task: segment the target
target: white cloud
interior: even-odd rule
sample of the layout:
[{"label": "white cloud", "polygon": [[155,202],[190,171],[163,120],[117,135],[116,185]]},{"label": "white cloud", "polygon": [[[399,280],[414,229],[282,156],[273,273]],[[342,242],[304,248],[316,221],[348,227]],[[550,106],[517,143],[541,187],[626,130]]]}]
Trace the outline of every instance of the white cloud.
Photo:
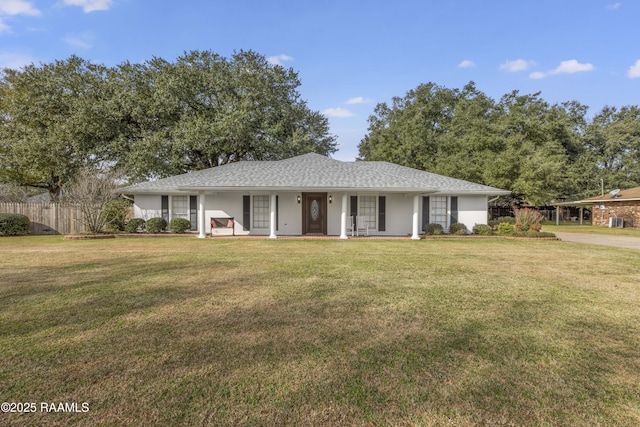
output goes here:
[{"label": "white cloud", "polygon": [[528,76],[532,79],[540,79],[546,77],[550,75],[565,74],[574,74],[572,73],[591,71],[596,68],[590,63],[579,63],[577,60],[573,59],[572,60],[562,61],[558,67],[554,69],[547,72],[533,72]]},{"label": "white cloud", "polygon": [[466,68],[475,67],[476,64],[473,61],[469,60],[463,60],[462,62],[458,64],[458,68]]},{"label": "white cloud", "polygon": [[354,116],[354,113],[346,109],[345,109],[338,107],[336,108],[332,108],[326,109],[321,113],[329,117],[343,118],[350,117]]},{"label": "white cloud", "polygon": [[521,59],[514,60],[508,60],[504,63],[499,66],[499,70],[503,71],[512,72],[526,71],[532,66],[537,64],[534,61]]},{"label": "white cloud", "polygon": [[6,52],[0,52],[0,69],[2,68],[19,69],[24,67],[35,62],[35,61],[31,56],[27,54]]},{"label": "white cloud", "polygon": [[112,6],[113,0],[64,0],[64,4],[68,6],[76,6],[81,7],[85,13],[91,13],[89,12],[108,10]]},{"label": "white cloud", "polygon": [[587,63],[583,64],[574,59],[566,61],[562,61],[559,67],[554,70],[550,71],[550,74],[572,74],[578,72],[592,71],[594,68],[593,64]]},{"label": "white cloud", "polygon": [[29,16],[39,16],[40,12],[37,8],[33,7],[31,3],[23,0],[0,0],[0,33],[6,33],[11,32],[11,28],[2,17],[7,16],[26,15]]},{"label": "white cloud", "polygon": [[64,37],[64,41],[69,45],[75,47],[85,49],[89,49],[93,46],[93,42],[95,38],[93,33],[89,32],[86,32],[81,34],[68,34]]},{"label": "white cloud", "polygon": [[619,9],[622,5],[622,3],[620,2],[615,2],[617,3],[610,4],[606,7],[611,10],[615,10]]},{"label": "white cloud", "polygon": [[546,77],[547,74],[543,72],[533,72],[528,76],[532,79],[540,79]]},{"label": "white cloud", "polygon": [[40,11],[36,8],[31,5],[31,3],[23,0],[0,0],[0,15],[7,15],[12,16],[17,15],[40,16]]},{"label": "white cloud", "polygon": [[295,59],[294,58],[285,54],[279,54],[281,55],[272,56],[267,58],[267,60],[270,64],[275,65],[283,65],[282,63],[286,61],[292,61]]},{"label": "white cloud", "polygon": [[629,69],[627,73],[627,77],[632,78],[640,78],[640,59],[638,60],[637,60],[635,64],[629,67]]},{"label": "white cloud", "polygon": [[366,98],[359,96],[360,97],[355,97],[350,99],[345,102],[345,104],[351,105],[360,104],[365,104],[372,103],[375,101],[374,100],[370,98]]}]

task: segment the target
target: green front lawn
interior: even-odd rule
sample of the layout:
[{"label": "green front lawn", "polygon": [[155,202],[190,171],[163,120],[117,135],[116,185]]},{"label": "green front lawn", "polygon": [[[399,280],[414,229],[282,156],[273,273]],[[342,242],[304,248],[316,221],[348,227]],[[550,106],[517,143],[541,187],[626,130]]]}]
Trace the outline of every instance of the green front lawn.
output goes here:
[{"label": "green front lawn", "polygon": [[544,222],[542,229],[543,231],[554,232],[569,232],[591,234],[611,235],[618,236],[625,236],[640,237],[640,229],[632,228],[612,228],[600,226],[584,225],[580,225],[577,223],[565,223],[558,225]]},{"label": "green front lawn", "polygon": [[[0,413],[0,425],[28,426],[51,425],[410,425],[432,426],[495,425],[539,426],[550,425],[637,426],[640,422],[640,261],[637,251],[579,245],[565,242],[493,239],[451,239],[412,241],[205,240],[184,238],[63,241],[61,237],[0,238],[0,395],[2,402],[37,402],[37,413]],[[43,413],[39,402],[88,402],[88,413]]]}]

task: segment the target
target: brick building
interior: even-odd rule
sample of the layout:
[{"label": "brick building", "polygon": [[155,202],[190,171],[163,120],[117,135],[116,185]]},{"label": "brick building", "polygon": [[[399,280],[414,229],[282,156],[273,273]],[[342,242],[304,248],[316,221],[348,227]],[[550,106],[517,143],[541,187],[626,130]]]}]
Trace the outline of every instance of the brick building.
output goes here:
[{"label": "brick building", "polygon": [[610,226],[611,223],[619,222],[621,220],[612,218],[622,218],[624,227],[640,228],[640,186],[635,188],[613,191],[602,196],[597,196],[590,198],[573,202],[556,204],[557,207],[566,206],[590,207],[592,211],[592,224],[599,226]]}]

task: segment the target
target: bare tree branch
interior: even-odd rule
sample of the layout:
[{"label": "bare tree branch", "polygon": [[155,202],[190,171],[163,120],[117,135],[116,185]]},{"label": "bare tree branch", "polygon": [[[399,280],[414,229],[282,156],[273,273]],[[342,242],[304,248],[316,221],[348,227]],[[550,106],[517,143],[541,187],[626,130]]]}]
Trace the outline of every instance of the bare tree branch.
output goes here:
[{"label": "bare tree branch", "polygon": [[88,228],[91,233],[100,233],[108,221],[106,210],[108,204],[117,197],[116,191],[117,187],[116,178],[112,172],[103,172],[93,168],[85,167],[79,172],[77,176],[70,184],[64,193],[63,200],[71,204],[79,206],[82,216],[79,220]]}]

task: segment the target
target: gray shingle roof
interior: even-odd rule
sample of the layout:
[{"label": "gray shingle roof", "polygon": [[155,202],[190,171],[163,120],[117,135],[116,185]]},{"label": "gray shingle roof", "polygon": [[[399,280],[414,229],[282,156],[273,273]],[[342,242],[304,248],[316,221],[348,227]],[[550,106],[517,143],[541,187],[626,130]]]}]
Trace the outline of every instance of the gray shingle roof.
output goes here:
[{"label": "gray shingle roof", "polygon": [[129,194],[162,193],[181,191],[218,191],[249,190],[336,191],[342,190],[359,191],[412,192],[496,195],[509,194],[508,191],[418,170],[386,162],[345,162],[329,158],[318,154],[311,153],[279,161],[243,161],[203,170],[142,183],[122,188],[120,192]]}]

